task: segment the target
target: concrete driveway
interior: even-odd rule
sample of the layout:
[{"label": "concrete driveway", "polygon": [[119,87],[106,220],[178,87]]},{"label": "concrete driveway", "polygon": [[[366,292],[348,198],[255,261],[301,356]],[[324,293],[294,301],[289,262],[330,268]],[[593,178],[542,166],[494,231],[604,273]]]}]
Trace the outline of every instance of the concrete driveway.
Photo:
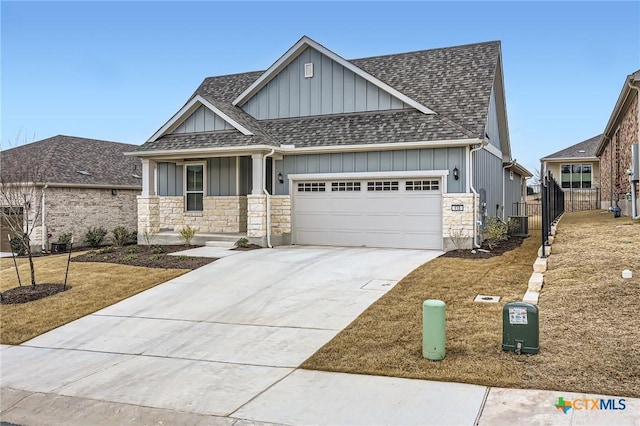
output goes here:
[{"label": "concrete driveway", "polygon": [[[75,406],[90,405],[83,412],[100,412],[98,404],[124,404],[201,415],[232,416],[240,410],[241,417],[259,421],[261,414],[247,404],[292,374],[299,365],[346,326],[411,270],[442,253],[433,251],[321,247],[286,247],[269,250],[256,250],[229,256],[15,347],[3,346],[0,352],[2,364],[3,411],[22,397],[34,398],[34,406],[52,406],[51,398],[66,408],[67,421],[72,415],[70,400],[76,401]],[[290,378],[299,386],[310,379],[303,374]],[[478,386],[478,398],[484,397],[484,389]],[[36,399],[49,398],[49,403]],[[19,413],[20,406],[11,409]]]}]

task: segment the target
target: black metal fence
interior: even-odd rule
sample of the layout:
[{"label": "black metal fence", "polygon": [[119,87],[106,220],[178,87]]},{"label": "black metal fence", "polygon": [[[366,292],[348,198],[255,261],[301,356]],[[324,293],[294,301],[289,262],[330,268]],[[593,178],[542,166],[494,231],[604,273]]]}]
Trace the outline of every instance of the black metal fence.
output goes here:
[{"label": "black metal fence", "polygon": [[528,229],[532,230],[540,230],[542,221],[541,214],[542,210],[541,207],[541,203],[531,203],[513,203],[512,208],[512,212],[511,217],[527,217],[528,223]]},{"label": "black metal fence", "polygon": [[546,255],[544,248],[547,244],[551,229],[552,223],[557,220],[564,211],[565,205],[565,194],[560,185],[554,179],[550,171],[548,171],[543,180],[542,185],[542,197],[541,201],[542,207],[542,234],[543,257],[547,256]]},{"label": "black metal fence", "polygon": [[600,209],[600,193],[599,188],[583,189],[575,189],[564,189],[564,195],[565,203],[564,210],[569,212],[574,211],[593,210]]}]

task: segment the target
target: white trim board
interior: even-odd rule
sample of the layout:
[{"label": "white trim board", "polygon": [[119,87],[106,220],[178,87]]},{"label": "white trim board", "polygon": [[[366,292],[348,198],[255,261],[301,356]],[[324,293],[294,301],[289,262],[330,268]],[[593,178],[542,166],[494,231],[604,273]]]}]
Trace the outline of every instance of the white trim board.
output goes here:
[{"label": "white trim board", "polygon": [[295,44],[282,56],[274,63],[252,84],[231,103],[235,106],[241,106],[245,103],[299,55],[303,51],[308,47],[313,48],[342,66],[349,70],[412,107],[426,114],[436,114],[435,112],[405,95],[387,84],[368,73],[306,36],[304,36]]},{"label": "white trim board", "polygon": [[253,135],[253,133],[224,113],[200,95],[197,95],[192,99],[173,115],[171,119],[164,124],[157,132],[152,135],[148,142],[154,141],[175,128],[201,105],[204,106],[220,117],[226,122],[245,135],[249,136]]}]

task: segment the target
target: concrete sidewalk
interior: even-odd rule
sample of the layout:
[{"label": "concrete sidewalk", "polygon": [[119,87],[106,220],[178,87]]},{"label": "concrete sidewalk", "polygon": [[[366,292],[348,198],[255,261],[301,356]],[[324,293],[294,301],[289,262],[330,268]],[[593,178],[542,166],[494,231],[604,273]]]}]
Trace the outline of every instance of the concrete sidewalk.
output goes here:
[{"label": "concrete sidewalk", "polygon": [[90,425],[209,424],[237,425],[266,423],[287,424],[501,424],[510,423],[545,424],[639,424],[640,401],[627,399],[625,411],[602,411],[570,410],[565,414],[554,406],[561,396],[567,401],[585,396],[559,392],[492,389],[483,386],[302,370],[297,367],[347,325],[410,271],[441,253],[428,251],[318,247],[290,247],[236,253],[33,339],[20,346],[0,346],[1,421],[30,425]]}]

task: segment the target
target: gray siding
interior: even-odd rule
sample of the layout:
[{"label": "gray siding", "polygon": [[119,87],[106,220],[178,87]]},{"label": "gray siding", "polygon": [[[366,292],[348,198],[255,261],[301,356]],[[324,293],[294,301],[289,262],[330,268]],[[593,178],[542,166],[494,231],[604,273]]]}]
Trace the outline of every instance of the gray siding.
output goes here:
[{"label": "gray siding", "polygon": [[514,214],[513,213],[513,203],[521,203],[522,191],[522,185],[521,176],[515,172],[513,175],[513,180],[510,179],[510,171],[506,168],[504,176],[504,182],[506,183],[505,200],[505,219]]},{"label": "gray siding", "polygon": [[494,146],[501,150],[500,135],[497,112],[495,92],[495,87],[491,91],[489,110],[487,119],[486,132],[489,137],[489,142]]},{"label": "gray siding", "polygon": [[159,162],[157,165],[157,169],[158,181],[157,192],[159,196],[183,196],[183,167],[171,162]]},{"label": "gray siding", "polygon": [[473,185],[477,192],[481,193],[483,189],[486,194],[486,199],[487,215],[492,216],[501,215],[502,200],[503,176],[503,169],[502,160],[487,151],[483,149],[473,153]]},{"label": "gray siding", "polygon": [[211,131],[233,129],[233,127],[220,117],[209,109],[202,105],[195,111],[181,124],[172,133],[189,133]]},{"label": "gray siding", "polygon": [[236,195],[236,157],[221,157],[217,158],[211,158],[207,159],[207,195],[212,196],[227,196]]},{"label": "gray siding", "polygon": [[[258,119],[269,119],[366,111],[371,111],[408,108],[403,102],[375,86],[314,49],[307,48],[241,107],[248,113]],[[313,63],[313,78],[304,78],[304,63]]]},{"label": "gray siding", "polygon": [[[275,174],[282,173],[284,178],[283,185],[276,182],[275,195],[288,195],[289,189],[288,174],[328,173],[359,172],[402,171],[450,170],[450,174],[447,179],[448,193],[455,193],[464,192],[465,173],[466,169],[465,158],[465,148],[432,148],[407,150],[320,154],[288,155],[281,160],[275,162]],[[452,171],[455,166],[459,169],[460,176],[459,180],[454,180]]]}]

